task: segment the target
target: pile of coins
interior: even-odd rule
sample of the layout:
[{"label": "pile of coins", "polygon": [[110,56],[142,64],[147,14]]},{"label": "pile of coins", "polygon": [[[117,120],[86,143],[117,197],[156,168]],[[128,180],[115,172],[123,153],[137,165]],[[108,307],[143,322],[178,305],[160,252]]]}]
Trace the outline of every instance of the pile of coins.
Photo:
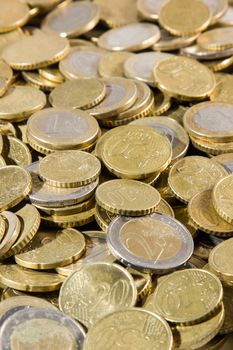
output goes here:
[{"label": "pile of coins", "polygon": [[0,350],[42,349],[99,350],[126,349],[145,350],[220,350],[233,330],[233,80],[233,2],[225,0],[111,0],[76,1],[67,0],[0,0],[0,280]]}]

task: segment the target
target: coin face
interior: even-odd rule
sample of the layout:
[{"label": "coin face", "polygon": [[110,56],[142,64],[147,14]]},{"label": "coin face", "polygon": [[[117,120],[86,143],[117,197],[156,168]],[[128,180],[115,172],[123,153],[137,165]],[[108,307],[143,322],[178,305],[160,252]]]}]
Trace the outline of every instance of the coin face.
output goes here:
[{"label": "coin face", "polygon": [[221,180],[222,181],[217,182],[214,188],[212,196],[214,208],[222,218],[231,224],[233,223],[233,218],[231,208],[233,199],[232,188],[231,186],[233,182],[233,175],[229,175]]},{"label": "coin face", "polygon": [[[29,19],[30,15],[29,8],[26,4],[21,2],[17,0],[12,0],[11,3],[6,2],[2,0],[0,2],[1,11],[0,20],[1,25],[0,26],[0,33],[5,32],[9,32],[14,29],[25,24]],[[14,11],[11,11],[13,7]]]},{"label": "coin face", "polygon": [[[171,331],[166,321],[159,316],[143,309],[135,308],[131,308],[115,312],[105,317],[93,326],[88,333],[84,346],[85,350],[91,350],[94,345],[97,350],[112,348],[114,346],[116,350],[120,349],[124,346],[133,346],[133,348],[152,350],[152,349],[159,350],[171,350],[173,341]],[[132,333],[132,325],[134,330]],[[109,331],[106,333],[106,329]]]},{"label": "coin face", "polygon": [[4,148],[2,153],[7,161],[8,166],[9,165],[17,165],[23,167],[27,166],[27,165],[31,164],[32,160],[31,152],[30,151],[26,145],[22,141],[15,137],[9,136],[7,136],[4,140]]},{"label": "coin face", "polygon": [[220,279],[224,281],[228,281],[233,282],[232,266],[233,254],[232,256],[233,246],[233,238],[231,238],[221,243],[214,248],[210,253],[209,260],[209,264],[211,271],[212,271],[218,275]]},{"label": "coin face", "polygon": [[202,48],[208,50],[222,50],[226,49],[231,48],[233,47],[233,43],[232,36],[233,31],[232,27],[222,27],[224,28],[219,28],[210,30],[200,35],[198,39],[197,40],[198,45]]},{"label": "coin face", "polygon": [[223,102],[227,104],[232,103],[233,103],[232,94],[232,77],[230,74],[226,74],[217,73],[215,76],[217,84],[216,88],[210,97],[211,101],[218,102]]},{"label": "coin face", "polygon": [[159,40],[160,36],[160,32],[159,28],[155,25],[148,23],[134,23],[130,24],[114,29],[110,30],[101,35],[98,41],[98,46],[104,49],[111,51],[139,51],[147,48],[153,45],[157,41]]},{"label": "coin face", "polygon": [[128,271],[118,265],[106,263],[103,262],[84,265],[82,267],[67,278],[60,291],[59,302],[60,309],[66,314],[78,320],[87,327],[93,326],[99,319],[110,313],[125,307],[131,307],[135,304],[137,295],[136,288],[132,277]]},{"label": "coin face", "polygon": [[105,209],[113,213],[122,215],[139,216],[149,214],[155,211],[161,199],[159,192],[154,188],[149,185],[142,183],[138,181],[130,180],[118,179],[120,180],[114,180],[108,181],[102,184],[97,188],[96,195],[96,200],[99,205]]},{"label": "coin face", "polygon": [[226,169],[229,174],[232,174],[233,172],[233,153],[227,153],[225,154],[221,154],[217,156],[214,157],[214,160],[220,163]]},{"label": "coin face", "polygon": [[[222,286],[220,280],[213,274],[203,270],[197,269],[189,269],[175,272],[169,275],[163,280],[158,285],[153,296],[152,301],[158,313],[165,318],[165,319],[175,323],[184,323],[197,322],[202,320],[205,318],[218,307],[221,302],[223,294]],[[167,294],[167,298],[163,296]]]},{"label": "coin face", "polygon": [[176,220],[166,215],[157,213],[147,217],[134,219],[132,218],[120,217],[113,220],[108,229],[107,236],[107,240],[109,248],[114,256],[127,265],[146,272],[166,272],[184,264],[190,257],[193,251],[193,240],[191,235],[187,229]]},{"label": "coin face", "polygon": [[127,59],[133,55],[132,53],[126,51],[120,52],[114,52],[106,53],[102,58],[99,63],[99,65],[98,70],[101,77],[107,78],[116,76],[120,77],[124,77],[124,63]]}]

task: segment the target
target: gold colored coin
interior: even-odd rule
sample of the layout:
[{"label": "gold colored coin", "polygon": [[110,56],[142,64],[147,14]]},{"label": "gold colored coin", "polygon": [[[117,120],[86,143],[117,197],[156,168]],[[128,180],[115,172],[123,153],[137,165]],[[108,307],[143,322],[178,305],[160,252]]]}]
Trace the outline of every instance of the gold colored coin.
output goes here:
[{"label": "gold colored coin", "polygon": [[216,183],[227,175],[227,171],[219,164],[207,158],[199,156],[189,156],[177,161],[172,167],[169,173],[168,184],[171,190],[178,199],[187,204],[191,198],[196,194],[205,190],[212,189]]},{"label": "gold colored coin", "polygon": [[85,152],[74,150],[70,151],[62,151],[53,153],[47,156],[40,161],[39,166],[39,174],[42,179],[48,184],[56,187],[71,188],[80,186],[88,184],[92,182],[99,176],[101,169],[101,165],[98,159],[94,156]]},{"label": "gold colored coin", "polygon": [[21,224],[19,219],[14,213],[7,211],[3,211],[1,214],[3,218],[7,221],[7,227],[6,232],[0,244],[0,258],[2,261],[5,257],[4,255],[8,252],[11,247],[15,242],[19,236],[21,227]]},{"label": "gold colored coin", "polygon": [[116,77],[124,77],[124,62],[130,57],[134,55],[130,52],[126,52],[122,51],[120,52],[113,52],[107,53],[100,60],[98,69],[100,76],[104,78]]},{"label": "gold colored coin", "polygon": [[223,165],[226,170],[227,170],[229,174],[232,174],[233,172],[233,153],[228,153],[224,154],[221,154],[217,156],[214,157],[213,160],[216,161],[222,165]]},{"label": "gold colored coin", "polygon": [[210,23],[212,15],[210,10],[208,6],[203,1],[195,0],[169,0],[160,8],[159,17],[159,21],[160,25],[173,35],[182,36],[186,36],[193,35],[199,33],[207,28]]},{"label": "gold colored coin", "polygon": [[175,218],[175,215],[173,209],[169,204],[169,203],[162,198],[161,199],[161,200],[159,204],[156,209],[157,214],[158,213],[165,214],[174,218]]},{"label": "gold colored coin", "polygon": [[114,77],[108,78],[102,80],[106,87],[106,94],[102,102],[87,111],[92,115],[96,117],[94,118],[101,120],[108,117],[113,117],[122,112],[128,109],[136,102],[137,96],[137,89],[136,84],[132,81],[124,78],[118,77]]},{"label": "gold colored coin", "polygon": [[212,142],[207,141],[197,138],[191,136],[190,138],[192,142],[192,143],[195,148],[207,153],[207,154],[214,155],[219,155],[225,153],[229,153],[233,152],[233,142],[216,142],[210,141]]},{"label": "gold colored coin", "polygon": [[16,205],[22,201],[29,193],[31,189],[31,177],[29,173],[21,167],[15,166],[7,166],[0,168],[0,179],[1,177],[0,186],[0,211],[5,210],[10,208]]},{"label": "gold colored coin", "polygon": [[195,101],[202,100],[210,96],[216,87],[216,83],[214,75],[206,66],[202,64],[191,58],[178,56],[173,56],[175,57],[166,58],[157,63],[154,68],[154,78],[155,82],[159,88],[164,92],[173,97],[186,101]]},{"label": "gold colored coin", "polygon": [[193,238],[197,236],[197,228],[195,227],[194,226],[190,219],[189,214],[188,216],[188,211],[186,206],[177,206],[172,208],[175,214],[175,218],[183,224],[189,231],[193,237]]},{"label": "gold colored coin", "polygon": [[228,223],[233,224],[233,216],[232,212],[233,198],[232,186],[233,182],[233,175],[230,175],[217,182],[213,190],[212,197],[214,207],[217,212],[222,218],[228,222]]},{"label": "gold colored coin", "polygon": [[233,258],[233,238],[231,238],[219,244],[210,252],[209,259],[209,266],[212,272],[213,271],[221,280],[226,281],[233,282],[233,274],[232,270]]},{"label": "gold colored coin", "polygon": [[51,91],[58,86],[58,84],[52,81],[45,78],[40,75],[35,71],[24,71],[23,70],[22,75],[24,79],[28,84],[26,85],[32,86],[45,92],[47,92]]},{"label": "gold colored coin", "polygon": [[0,217],[0,242],[2,242],[2,239],[4,238],[6,231],[7,227],[8,223],[7,225],[7,221],[1,214]]},{"label": "gold colored coin", "polygon": [[138,0],[137,2],[137,6],[140,17],[153,21],[157,21],[159,16],[159,12],[161,7],[165,2],[167,0]]},{"label": "gold colored coin", "polygon": [[0,100],[0,117],[2,120],[13,121],[21,121],[26,119],[33,113],[41,109],[45,106],[46,102],[46,97],[44,93],[35,88],[28,86],[11,86],[7,92]]},{"label": "gold colored coin", "polygon": [[19,254],[15,256],[16,263],[24,267],[39,270],[46,270],[69,264],[77,260],[81,256],[85,249],[85,239],[83,235],[78,231],[74,229],[70,228],[61,231],[57,233],[56,238],[46,244],[31,250]]},{"label": "gold colored coin", "polygon": [[45,33],[37,29],[32,36],[25,37],[25,39],[20,40],[6,47],[3,52],[2,57],[12,68],[20,70],[29,69],[29,70],[39,68],[45,67],[51,64],[53,64],[59,61],[68,54],[69,50],[69,41],[65,38],[61,38],[54,34]]},{"label": "gold colored coin", "polygon": [[15,255],[19,253],[29,242],[34,237],[38,230],[40,225],[40,215],[38,211],[33,205],[27,204],[23,207],[23,208],[18,210],[16,213],[17,217],[20,219],[21,225],[20,233],[17,239],[7,252],[4,254],[3,258],[5,259],[13,255]]},{"label": "gold colored coin", "polygon": [[217,213],[214,208],[212,201],[212,190],[207,190],[209,191],[204,191],[197,194],[191,199],[188,205],[188,211],[189,215],[196,226],[206,233],[215,234],[221,236],[233,236],[233,226],[222,219]]},{"label": "gold colored coin", "polygon": [[233,109],[233,105],[229,103],[221,102],[205,102],[195,105],[188,109],[183,118],[184,125],[186,129],[190,135],[196,138],[204,139],[204,141],[215,142],[224,142],[233,141],[232,133],[233,131],[233,120],[232,115]]},{"label": "gold colored coin", "polygon": [[0,54],[2,57],[2,53],[6,47],[12,43],[13,43],[24,38],[25,38],[25,34],[21,28],[18,28],[9,32],[1,33],[0,36]]},{"label": "gold colored coin", "polygon": [[2,167],[6,166],[6,163],[3,157],[1,155],[0,158],[0,167]]},{"label": "gold colored coin", "polygon": [[211,10],[212,14],[211,24],[218,22],[220,20],[221,22],[221,17],[225,14],[228,8],[228,0],[204,0],[204,3],[209,6],[210,10]]},{"label": "gold colored coin", "polygon": [[[139,308],[130,308],[118,311],[106,316],[97,322],[89,331],[85,340],[84,345],[85,350],[90,350],[94,348],[98,350],[106,349],[109,345],[114,346],[115,350],[119,350],[126,344],[136,349],[144,348],[145,344],[148,350],[172,350],[173,339],[170,327],[165,320],[156,314]],[[131,330],[133,326],[134,331]]]},{"label": "gold colored coin", "polygon": [[155,25],[150,23],[145,23],[142,22],[138,23],[134,23],[122,26],[123,27],[112,29],[107,31],[101,35],[98,41],[98,46],[103,49],[111,51],[139,51],[148,48],[158,41],[160,37],[160,32],[159,28]]},{"label": "gold colored coin", "polygon": [[[59,296],[59,307],[64,313],[74,318],[82,323],[88,328],[96,324],[97,321],[106,315],[125,307],[132,307],[136,303],[137,293],[136,287],[133,278],[127,270],[116,264],[104,263],[93,263],[84,265],[68,277],[61,288]],[[97,292],[101,291],[101,295]]]},{"label": "gold colored coin", "polygon": [[12,264],[6,265],[0,264],[0,281],[9,287],[14,288],[18,290],[32,292],[47,292],[51,291],[58,290],[62,284],[64,280],[61,276],[55,273],[49,272],[40,272],[27,269],[21,267],[17,265]]},{"label": "gold colored coin", "polygon": [[152,110],[151,108],[150,116],[154,116],[156,115],[160,116],[161,115],[170,109],[171,105],[171,97],[166,94],[165,94],[159,90],[157,90],[155,96],[155,102],[153,106],[152,104]]},{"label": "gold colored coin", "polygon": [[67,108],[78,109],[76,108],[86,109],[91,108],[101,102],[104,98],[106,93],[106,89],[105,84],[101,81],[94,78],[79,79],[71,81],[67,81],[61,84],[54,89],[50,94],[49,99],[50,103],[53,107],[60,108]]},{"label": "gold colored coin", "polygon": [[127,269],[130,273],[134,279],[135,284],[137,289],[138,297],[138,301],[142,302],[149,293],[151,292],[152,288],[152,277],[150,274],[141,272],[136,270],[129,267]]},{"label": "gold colored coin", "polygon": [[215,75],[216,81],[217,83],[216,88],[213,92],[210,97],[210,100],[216,102],[233,103],[233,79],[232,75],[228,74],[218,73],[216,74]]},{"label": "gold colored coin", "polygon": [[199,34],[194,35],[190,36],[186,36],[178,37],[171,34],[164,29],[162,29],[161,32],[161,37],[159,41],[153,45],[153,50],[158,51],[174,51],[190,45],[196,40],[199,35]]},{"label": "gold colored coin", "polygon": [[8,137],[4,137],[4,146],[2,154],[8,166],[9,165],[15,165],[19,166],[24,167],[32,163],[32,157],[30,151],[26,145],[21,141],[15,137],[9,136]]},{"label": "gold colored coin", "polygon": [[[12,123],[6,121],[0,120],[0,133],[3,137],[3,135],[10,136],[16,136],[16,130]],[[1,139],[0,144],[0,148],[1,152],[0,153],[2,153],[3,146],[2,143],[3,143]],[[2,140],[2,137],[1,138]]]},{"label": "gold colored coin", "polygon": [[39,69],[39,73],[42,77],[55,83],[63,83],[65,79],[63,75],[60,72],[56,66],[50,66],[45,68]]},{"label": "gold colored coin", "polygon": [[155,309],[159,315],[160,315],[170,322],[185,324],[197,323],[205,320],[209,316],[220,306],[223,296],[223,289],[220,281],[213,273],[198,269],[189,269],[175,272],[169,275],[159,283],[154,293],[152,301]]},{"label": "gold colored coin", "polygon": [[219,332],[221,334],[225,334],[232,333],[233,327],[233,288],[228,286],[223,286],[223,302],[225,311],[225,315],[224,322]]},{"label": "gold colored coin", "polygon": [[96,193],[96,201],[101,207],[114,214],[124,215],[131,216],[140,216],[150,214],[156,211],[156,208],[159,204],[161,197],[159,193],[156,189],[151,186],[138,181],[130,180],[118,179],[120,180],[114,180],[108,181],[102,184],[97,188]]},{"label": "gold colored coin", "polygon": [[103,208],[97,204],[96,203],[95,210],[95,219],[100,228],[105,232],[107,231],[110,224],[112,220],[116,218],[117,215],[107,211]]},{"label": "gold colored coin", "polygon": [[4,94],[7,90],[10,84],[13,77],[13,72],[10,66],[7,64],[2,60],[0,60],[0,97],[4,95]]},{"label": "gold colored coin", "polygon": [[100,12],[99,7],[88,1],[83,2],[70,2],[62,6],[62,5],[57,7],[51,12],[46,16],[42,24],[42,29],[49,33],[54,33],[58,34],[62,37],[74,37],[79,36],[84,33],[89,31],[96,26],[99,20]]},{"label": "gold colored coin", "polygon": [[233,64],[233,56],[230,56],[232,57],[221,59],[209,61],[205,61],[204,63],[211,71],[216,72],[222,71],[229,67],[231,67]]},{"label": "gold colored coin", "polygon": [[104,148],[102,158],[105,165],[110,171],[120,177],[135,179],[141,179],[146,178],[164,170],[167,167],[171,160],[172,152],[170,143],[166,137],[158,133],[153,129],[143,126],[129,125],[131,126],[123,126],[118,128],[116,132],[108,137],[104,144]]},{"label": "gold colored coin", "polygon": [[233,41],[232,37],[233,33],[233,28],[231,27],[221,27],[223,28],[218,28],[207,31],[199,36],[197,40],[198,45],[202,48],[208,50],[224,50],[233,47]]},{"label": "gold colored coin", "polygon": [[118,27],[131,23],[137,22],[138,18],[138,16],[136,4],[135,0],[114,0],[110,2],[106,2],[105,0],[94,0],[94,3],[99,6],[100,10],[100,17],[102,21],[106,23],[109,27]]},{"label": "gold colored coin", "polygon": [[18,0],[11,0],[10,2],[2,0],[0,2],[1,13],[0,14],[0,33],[5,32],[9,32],[14,29],[18,27],[22,26],[28,21],[30,17],[30,13],[28,5]]}]

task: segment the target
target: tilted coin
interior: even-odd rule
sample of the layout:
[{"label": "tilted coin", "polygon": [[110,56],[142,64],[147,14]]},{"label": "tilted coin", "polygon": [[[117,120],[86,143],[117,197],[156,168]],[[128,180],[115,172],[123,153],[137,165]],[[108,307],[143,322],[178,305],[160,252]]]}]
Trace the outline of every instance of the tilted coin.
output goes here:
[{"label": "tilted coin", "polygon": [[197,194],[191,199],[188,205],[188,211],[191,218],[195,225],[203,231],[207,233],[214,234],[221,236],[233,236],[233,225],[229,224],[218,215],[214,208],[212,201],[212,190],[207,190],[209,191],[204,191]]},{"label": "tilted coin", "polygon": [[165,2],[167,0],[138,0],[137,2],[137,6],[140,16],[146,19],[156,21],[158,20],[159,12],[161,7]]},{"label": "tilted coin", "polygon": [[39,69],[39,73],[42,77],[55,83],[63,83],[65,79],[63,75],[61,73],[56,65],[52,66],[51,66]]},{"label": "tilted coin", "polygon": [[0,267],[0,281],[6,285],[12,288],[23,291],[40,292],[47,292],[51,291],[58,290],[63,282],[64,279],[59,275],[55,273],[49,272],[40,272],[27,269],[21,267],[15,264],[7,265],[2,264]]},{"label": "tilted coin", "polygon": [[170,322],[186,324],[198,323],[207,318],[212,312],[218,308],[222,300],[223,294],[222,286],[220,280],[214,275],[206,271],[198,269],[185,269],[187,270],[177,271],[169,275],[159,283],[153,295],[152,301],[157,312],[160,315]]},{"label": "tilted coin", "polygon": [[113,255],[126,265],[142,271],[149,272],[164,273],[183,265],[192,255],[194,246],[192,237],[188,230],[183,225],[173,218],[163,214],[156,214],[140,218],[133,218],[119,217],[113,220],[108,228],[107,237],[107,241],[109,248]]},{"label": "tilted coin", "polygon": [[228,1],[226,0],[204,0],[204,3],[209,6],[210,10],[211,10],[212,14],[211,24],[215,23],[219,21],[219,18],[221,21],[221,17],[224,15],[228,8]]},{"label": "tilted coin", "polygon": [[56,8],[46,16],[42,24],[42,29],[47,32],[51,32],[59,34],[62,37],[66,37],[79,36],[84,33],[89,31],[96,26],[99,20],[100,12],[98,7],[94,4],[88,1],[78,3],[70,3],[60,6]]},{"label": "tilted coin", "polygon": [[[161,36],[159,41],[153,45],[153,50],[158,51],[173,51],[191,45],[197,39],[198,35],[198,34],[190,36],[186,36],[178,37],[171,34],[164,29],[161,29]],[[164,2],[166,1],[162,0],[164,4]],[[153,0],[151,1],[155,1],[157,0]]]},{"label": "tilted coin", "polygon": [[227,334],[232,333],[233,325],[233,292],[232,294],[233,290],[232,287],[228,286],[223,286],[223,301],[225,312],[225,316],[223,324],[219,332],[221,334]]},{"label": "tilted coin", "polygon": [[74,109],[78,108],[85,109],[91,108],[101,102],[104,98],[106,93],[106,89],[105,84],[101,81],[94,78],[88,78],[90,79],[84,78],[86,79],[81,79],[69,81],[63,83],[57,87],[50,93],[49,100],[53,107],[62,108],[70,108]]},{"label": "tilted coin", "polygon": [[232,117],[233,105],[229,103],[219,102],[204,102],[196,105],[188,109],[184,115],[183,119],[185,128],[191,136],[204,139],[205,141],[224,142],[233,141],[232,133],[233,131],[233,119]]},{"label": "tilted coin", "polygon": [[164,93],[159,90],[157,90],[155,96],[155,102],[153,107],[152,105],[151,115],[161,115],[170,109],[171,105],[171,97],[168,95]]},{"label": "tilted coin", "polygon": [[215,72],[219,72],[225,70],[227,68],[231,67],[233,63],[233,58],[232,56],[227,58],[222,59],[207,61],[203,62],[211,71]]},{"label": "tilted coin", "polygon": [[232,255],[233,247],[233,238],[231,238],[216,246],[210,253],[209,258],[209,266],[211,270],[212,271],[217,275],[218,275],[220,279],[227,282],[227,281],[232,282],[233,280],[232,264],[233,258],[233,253]]},{"label": "tilted coin", "polygon": [[205,345],[202,347],[198,349],[200,350],[220,350],[228,340],[228,336],[221,335],[217,335],[209,342]]},{"label": "tilted coin", "polygon": [[74,150],[69,151],[63,151],[55,152],[43,158],[39,163],[39,175],[47,184],[58,187],[72,188],[88,184],[92,182],[99,176],[101,169],[101,165],[99,160],[94,156],[85,152]]},{"label": "tilted coin", "polygon": [[231,0],[227,2],[229,3],[229,5],[227,10],[223,16],[219,19],[220,24],[223,25],[227,26],[231,26],[233,22],[233,9]]},{"label": "tilted coin", "polygon": [[96,203],[95,210],[95,219],[100,228],[105,232],[107,231],[108,227],[111,222],[117,215],[110,212],[106,210],[97,204]]},{"label": "tilted coin", "polygon": [[77,260],[81,256],[85,249],[85,240],[83,235],[78,231],[74,229],[66,229],[57,233],[56,238],[46,244],[31,250],[15,255],[15,259],[16,263],[22,266],[33,269],[42,270],[51,269],[69,264]]},{"label": "tilted coin", "polygon": [[83,265],[66,279],[60,291],[59,300],[60,309],[66,314],[78,320],[87,327],[93,326],[97,321],[106,315],[125,307],[131,307],[135,305],[137,294],[133,278],[128,271],[116,264],[104,263],[102,262]]},{"label": "tilted coin", "polygon": [[233,39],[232,41],[233,28],[231,27],[225,27],[221,28],[218,28],[207,31],[199,36],[197,40],[198,45],[202,48],[208,50],[224,50],[233,47]]},{"label": "tilted coin", "polygon": [[103,100],[99,104],[88,110],[89,113],[94,116],[98,121],[107,117],[113,117],[117,114],[123,112],[129,108],[135,103],[137,96],[137,89],[136,84],[132,81],[119,77],[112,77],[110,78],[106,78],[102,80],[106,87],[106,94]]},{"label": "tilted coin", "polygon": [[213,190],[212,196],[213,204],[215,209],[222,218],[231,224],[233,224],[233,217],[232,213],[233,197],[232,187],[233,181],[233,175],[229,175],[221,180],[219,178],[219,182],[217,182]]},{"label": "tilted coin", "polygon": [[107,140],[104,143],[104,147],[102,157],[103,162],[108,169],[115,174],[120,177],[135,179],[141,179],[146,178],[164,170],[167,167],[171,160],[172,152],[170,143],[165,136],[161,135],[151,128],[144,126],[128,125],[130,126],[124,126],[118,127],[116,132],[109,136]]},{"label": "tilted coin", "polygon": [[4,138],[4,147],[2,153],[7,164],[8,165],[17,165],[23,167],[27,166],[27,165],[31,164],[32,160],[31,152],[30,151],[28,147],[22,141],[15,137],[9,136],[5,137]]},{"label": "tilted coin", "polygon": [[157,190],[151,186],[138,181],[122,179],[118,179],[105,182],[98,187],[96,193],[96,200],[99,205],[105,209],[113,213],[122,215],[133,216],[140,216],[148,214],[155,212],[156,208],[161,200],[161,196]]},{"label": "tilted coin", "polygon": [[36,71],[23,71],[22,74],[23,79],[29,84],[26,85],[32,86],[43,91],[44,92],[48,92],[52,91],[56,86],[57,88],[58,83],[56,83],[43,77]]},{"label": "tilted coin", "polygon": [[92,196],[99,182],[98,178],[93,182],[87,185],[79,187],[73,188],[60,188],[53,186],[48,185],[42,181],[39,177],[38,172],[38,168],[39,162],[35,162],[26,168],[32,176],[32,189],[29,194],[29,198],[32,203],[36,205],[42,205],[54,208],[54,207],[59,208],[65,206],[74,205],[82,202],[86,200]]},{"label": "tilted coin", "polygon": [[233,153],[228,153],[224,154],[221,154],[217,156],[214,157],[213,160],[218,162],[219,163],[226,169],[229,174],[232,174],[233,172]]},{"label": "tilted coin", "polygon": [[189,156],[177,161],[170,170],[168,179],[168,183],[171,190],[178,199],[187,204],[191,198],[196,194],[205,190],[212,189],[218,181],[225,177],[227,173],[223,166],[205,157],[199,156]]},{"label": "tilted coin", "polygon": [[0,168],[0,176],[1,180],[0,185],[0,211],[5,210],[10,208],[16,205],[22,201],[29,193],[31,189],[31,177],[29,173],[21,167],[15,166],[7,166]]},{"label": "tilted coin", "polygon": [[228,74],[217,73],[215,76],[217,84],[216,88],[213,92],[210,97],[211,101],[218,102],[223,102],[227,104],[229,103],[233,103],[232,94],[232,84],[233,80],[232,79],[232,75]]},{"label": "tilted coin", "polygon": [[4,256],[19,237],[21,227],[21,223],[18,217],[13,213],[9,211],[3,211],[1,214],[3,218],[7,221],[7,226],[5,234],[0,244],[0,258],[1,260],[5,258]]},{"label": "tilted coin", "polygon": [[31,307],[31,308],[19,311],[16,313],[6,321],[1,329],[2,338],[1,347],[5,350],[11,348],[12,350],[29,348],[31,347],[40,349],[39,348],[55,346],[59,350],[66,349],[68,350],[81,349],[85,337],[85,333],[81,325],[76,322],[69,317],[56,310],[51,310],[51,308],[39,307]]},{"label": "tilted coin", "polygon": [[195,101],[202,100],[211,95],[211,94],[215,88],[216,84],[215,78],[213,74],[205,65],[190,58],[178,56],[173,57],[165,58],[159,62],[154,66],[154,80],[159,89],[173,97],[186,101]]},{"label": "tilted coin", "polygon": [[181,49],[181,54],[187,56],[201,60],[205,61],[206,60],[215,60],[217,59],[229,57],[233,55],[233,48],[231,48],[219,51],[220,50],[211,50],[211,51],[201,48],[197,45],[193,45],[185,48]]},{"label": "tilted coin", "polygon": [[198,238],[195,243],[194,255],[206,260],[208,260],[211,250],[219,244],[223,242],[227,238],[221,237],[219,237],[202,232],[201,235],[198,236]]},{"label": "tilted coin", "polygon": [[13,72],[10,66],[7,64],[2,60],[0,60],[0,96],[4,95],[4,94],[7,90],[13,77]]},{"label": "tilted coin", "polygon": [[98,70],[101,77],[107,78],[116,76],[120,77],[124,77],[124,63],[127,59],[133,55],[132,53],[125,51],[121,51],[119,52],[113,52],[107,53],[100,59]]},{"label": "tilted coin", "polygon": [[33,113],[41,109],[45,106],[46,102],[46,97],[44,93],[33,87],[29,86],[12,86],[0,100],[0,117],[2,120],[15,121],[21,121],[26,119]]},{"label": "tilted coin", "polygon": [[188,211],[186,206],[175,206],[174,208],[173,206],[174,215],[175,213],[175,218],[185,226],[189,231],[193,237],[193,238],[197,236],[197,228],[195,227],[194,226],[188,214]]},{"label": "tilted coin", "polygon": [[221,142],[207,141],[203,139],[192,137],[194,136],[190,136],[190,139],[193,145],[196,149],[201,150],[201,151],[211,155],[219,155],[225,153],[232,153],[233,151],[233,142]]},{"label": "tilted coin", "polygon": [[[50,64],[55,63],[59,61],[68,54],[69,50],[69,41],[65,38],[61,38],[54,34],[50,33],[45,33],[38,30],[33,33],[33,35],[25,38],[10,45],[4,49],[2,56],[4,59],[12,68],[21,70],[26,69],[30,69],[28,70],[44,67]],[[51,42],[53,43],[51,46]]]},{"label": "tilted coin", "polygon": [[1,214],[0,217],[0,241],[1,243],[3,238],[4,238],[8,224],[6,218],[4,218]]},{"label": "tilted coin", "polygon": [[142,52],[144,53],[140,53],[133,55],[126,60],[124,64],[124,74],[129,78],[131,78],[142,81],[151,85],[154,85],[153,73],[153,69],[155,65],[155,64],[159,62],[165,58],[171,57],[171,55],[167,53],[155,52]]},{"label": "tilted coin", "polygon": [[172,161],[184,156],[188,150],[189,142],[189,138],[186,132],[183,127],[178,124],[175,120],[168,117],[148,117],[138,120],[134,121],[129,124],[134,125],[144,125],[153,128],[157,131],[163,135],[167,136],[167,137],[171,143],[173,153],[172,157]]},{"label": "tilted coin", "polygon": [[210,23],[212,15],[210,8],[203,1],[195,0],[169,0],[160,8],[159,15],[159,22],[162,27],[172,34],[179,36],[184,36],[193,35],[199,33],[207,28]]},{"label": "tilted coin", "polygon": [[[16,130],[14,125],[13,127],[13,124],[7,121],[1,120],[0,121],[0,133],[3,137],[3,135],[10,136],[16,136]],[[2,139],[0,142],[0,148],[2,154],[3,144]]]},{"label": "tilted coin", "polygon": [[13,43],[23,38],[25,38],[25,34],[23,30],[21,28],[17,28],[17,29],[9,31],[10,32],[5,32],[0,34],[0,54],[2,57],[2,53],[5,48],[12,43]]},{"label": "tilted coin", "polygon": [[[95,346],[96,350],[106,349],[114,346],[116,350],[120,349],[124,346],[132,346],[136,349],[147,347],[145,348],[149,350],[172,350],[173,339],[170,327],[165,320],[156,314],[150,312],[139,308],[129,308],[118,311],[106,316],[97,322],[88,332],[84,345],[84,350],[91,350]],[[132,333],[132,327],[134,331]],[[106,334],[106,328],[108,331]]]},{"label": "tilted coin", "polygon": [[158,27],[154,24],[146,23],[140,22],[142,23],[134,23],[123,26],[119,28],[112,29],[108,31],[101,35],[98,41],[98,46],[104,49],[111,51],[139,51],[147,48],[151,46],[160,39],[160,31]]},{"label": "tilted coin", "polygon": [[[30,14],[29,7],[25,4],[18,0],[13,0],[9,3],[8,1],[1,0],[0,3],[1,12],[0,19],[0,33],[5,32],[9,32],[14,29],[20,26],[22,26],[29,20],[30,16]],[[14,11],[11,10],[14,9]]]},{"label": "tilted coin", "polygon": [[95,77],[99,77],[98,70],[99,62],[106,52],[96,47],[88,46],[78,46],[71,50],[71,51],[67,57],[62,60],[59,64],[59,68],[61,72],[64,76],[70,80],[74,79]]}]

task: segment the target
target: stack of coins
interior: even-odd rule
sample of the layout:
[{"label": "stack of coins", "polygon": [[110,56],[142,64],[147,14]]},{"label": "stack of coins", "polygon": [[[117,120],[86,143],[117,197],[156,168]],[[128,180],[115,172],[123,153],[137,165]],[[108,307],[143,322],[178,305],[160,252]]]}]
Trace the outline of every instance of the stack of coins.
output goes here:
[{"label": "stack of coins", "polygon": [[232,125],[233,97],[233,20],[232,1],[222,0],[106,0],[81,1],[60,0],[0,0],[0,278],[0,350],[32,349],[113,350],[127,349],[168,350],[220,350],[233,330],[233,129]]}]

